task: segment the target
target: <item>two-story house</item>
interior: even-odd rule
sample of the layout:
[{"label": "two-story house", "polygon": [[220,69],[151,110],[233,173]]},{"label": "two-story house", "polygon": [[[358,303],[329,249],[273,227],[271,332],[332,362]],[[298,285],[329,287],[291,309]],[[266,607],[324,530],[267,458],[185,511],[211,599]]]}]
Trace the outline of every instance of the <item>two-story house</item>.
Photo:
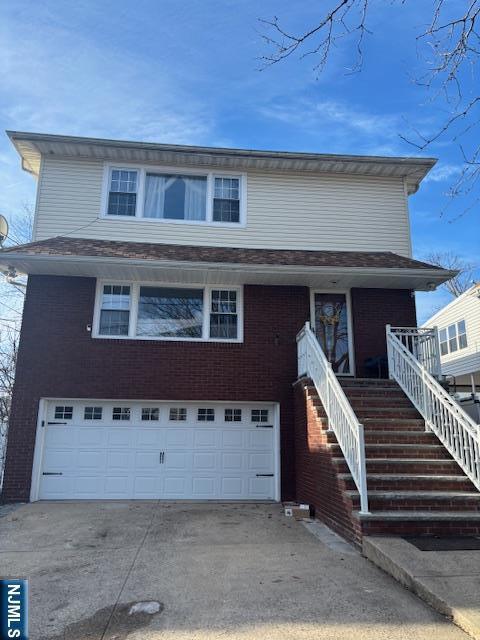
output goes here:
[{"label": "two-story house", "polygon": [[[363,379],[378,374],[372,364],[384,361],[387,353],[386,326],[416,327],[414,291],[433,289],[452,273],[411,258],[408,199],[436,161],[426,158],[387,158],[211,148],[95,139],[8,131],[24,168],[38,180],[33,243],[0,251],[1,270],[28,276],[3,492],[3,500],[107,499],[300,500],[312,502],[318,514],[343,534],[358,540],[367,523],[371,531],[386,532],[388,523],[424,528],[425,497],[417,493],[429,489],[445,522],[443,492],[463,489],[464,532],[476,525],[477,492],[434,434],[426,432],[422,417],[395,381]],[[407,516],[395,510],[405,506],[405,489],[411,497]],[[443,520],[433,516],[429,505],[431,527]]]},{"label": "two-story house", "polygon": [[436,313],[426,322],[425,326],[437,326],[440,346],[440,356],[442,372],[450,381],[452,390],[475,421],[480,423],[480,283],[476,283],[460,296],[452,301]]}]

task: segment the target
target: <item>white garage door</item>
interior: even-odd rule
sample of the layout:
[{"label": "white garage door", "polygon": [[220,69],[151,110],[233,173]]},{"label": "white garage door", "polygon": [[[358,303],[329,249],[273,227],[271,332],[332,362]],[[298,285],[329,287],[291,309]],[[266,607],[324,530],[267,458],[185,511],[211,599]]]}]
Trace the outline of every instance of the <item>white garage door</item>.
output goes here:
[{"label": "white garage door", "polygon": [[45,419],[37,437],[37,472],[38,499],[227,499],[277,499],[276,460],[277,425],[274,406],[185,402],[167,403],[104,401],[76,401],[64,399],[48,402],[45,409]]}]

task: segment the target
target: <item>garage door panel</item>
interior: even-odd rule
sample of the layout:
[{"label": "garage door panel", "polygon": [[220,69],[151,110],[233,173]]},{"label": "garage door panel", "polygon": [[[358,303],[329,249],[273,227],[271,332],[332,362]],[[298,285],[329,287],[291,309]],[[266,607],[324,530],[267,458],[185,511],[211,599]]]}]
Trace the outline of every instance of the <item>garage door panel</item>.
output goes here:
[{"label": "garage door panel", "polygon": [[181,470],[185,471],[192,468],[192,460],[193,456],[191,452],[173,451],[167,451],[165,459],[165,466],[167,470]]},{"label": "garage door panel", "polygon": [[81,472],[89,472],[94,471],[100,473],[105,468],[107,461],[106,451],[102,450],[94,450],[86,449],[84,450],[79,450],[77,454],[76,465]]},{"label": "garage door panel", "polygon": [[[241,413],[224,412],[226,408],[235,409],[239,406],[232,403],[158,403],[150,402],[58,400],[48,407],[48,415],[54,417],[56,407],[74,407],[64,425],[46,425],[41,472],[58,473],[63,475],[40,476],[39,497],[45,499],[125,499],[134,498],[157,499],[275,499],[276,478],[269,476],[275,472],[275,454],[276,430],[251,422],[251,410],[258,406],[242,407]],[[199,407],[214,407],[216,421],[198,421]],[[113,408],[118,406],[130,408],[129,420],[112,420]],[[101,419],[92,419],[92,410],[86,411],[87,406],[97,408]],[[240,419],[229,421],[223,418],[229,415]],[[186,414],[178,408],[186,408]]]},{"label": "garage door panel", "polygon": [[176,498],[180,498],[188,496],[191,492],[191,479],[188,479],[184,476],[168,476],[164,478],[164,483],[163,492],[165,497]]},{"label": "garage door panel", "polygon": [[216,485],[217,479],[214,475],[209,477],[194,477],[192,485],[192,493],[194,498],[213,499],[219,494],[216,490]]},{"label": "garage door panel", "polygon": [[118,496],[119,497],[127,497],[132,495],[133,479],[126,475],[113,475],[105,477],[105,495],[108,497]]},{"label": "garage door panel", "polygon": [[134,469],[139,472],[143,471],[152,471],[154,470],[158,472],[159,464],[159,452],[154,450],[155,451],[137,451],[134,453],[135,459],[135,464]]},{"label": "garage door panel", "polygon": [[253,430],[248,433],[248,448],[252,449],[271,450],[273,447],[273,429],[268,429],[258,428]]},{"label": "garage door panel", "polygon": [[72,435],[74,438],[74,434],[72,434],[72,430],[65,427],[55,427],[49,426],[46,431],[45,436],[45,448],[54,447],[60,447],[64,446],[71,447],[72,445]]},{"label": "garage door panel", "polygon": [[134,454],[133,452],[126,450],[114,450],[106,452],[106,464],[107,472],[119,469],[119,470],[132,469],[133,467],[132,461]]},{"label": "garage door panel", "polygon": [[56,448],[54,449],[48,449],[45,451],[43,471],[50,472],[70,469],[75,466],[76,454],[75,450]]},{"label": "garage door panel", "polygon": [[193,436],[192,429],[176,428],[174,429],[168,429],[166,436],[166,445],[169,449],[170,447],[175,448],[181,447],[182,448],[191,448],[193,444]]},{"label": "garage door panel", "polygon": [[225,471],[234,470],[241,470],[245,466],[244,458],[244,454],[237,452],[231,452],[229,453],[223,453],[221,456],[221,469]]},{"label": "garage door panel", "polygon": [[193,469],[194,473],[200,470],[209,470],[213,471],[217,466],[217,455],[215,451],[211,452],[202,452],[193,454]]},{"label": "garage door panel", "polygon": [[75,430],[77,436],[76,441],[79,446],[86,446],[90,447],[97,446],[105,446],[107,443],[107,434],[104,428],[96,427],[97,428],[81,427],[77,427]]},{"label": "garage door panel", "polygon": [[165,443],[165,429],[159,428],[139,428],[135,430],[135,444],[137,448],[147,448],[156,447],[160,450]]},{"label": "garage door panel", "polygon": [[193,448],[216,448],[218,445],[218,429],[195,429],[193,436]]},{"label": "garage door panel", "polygon": [[107,433],[107,446],[112,447],[119,446],[123,446],[127,447],[131,446],[133,439],[133,427],[129,426],[118,428],[108,428]]},{"label": "garage door panel", "polygon": [[223,429],[221,433],[221,448],[224,449],[235,449],[235,450],[244,448],[246,445],[247,433],[243,431],[227,429]]}]

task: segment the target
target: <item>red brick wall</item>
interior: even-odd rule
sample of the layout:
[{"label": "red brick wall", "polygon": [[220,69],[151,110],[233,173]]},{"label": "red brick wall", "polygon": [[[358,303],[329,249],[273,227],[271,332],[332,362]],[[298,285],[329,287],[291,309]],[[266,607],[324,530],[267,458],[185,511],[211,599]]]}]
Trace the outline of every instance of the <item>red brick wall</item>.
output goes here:
[{"label": "red brick wall", "polygon": [[295,489],[293,443],[293,401],[292,384],[296,378],[296,334],[307,319],[309,311],[308,289],[301,287],[244,286],[244,344],[233,344],[92,339],[85,326],[92,323],[95,288],[95,280],[91,278],[32,276],[29,281],[25,306],[9,437],[3,496],[4,501],[29,500],[29,494],[38,404],[40,397],[108,398],[249,401],[268,401],[281,403],[282,498],[294,499]]},{"label": "red brick wall", "polygon": [[[95,287],[94,278],[34,276],[29,278],[23,323],[11,420],[3,494],[3,501],[28,500],[38,405],[40,397],[108,398],[249,401],[279,402],[281,410],[282,499],[293,499],[295,491],[292,384],[296,378],[296,334],[309,315],[309,289],[301,287],[244,286],[244,309],[245,339],[244,344],[186,343],[92,339],[85,326],[92,323]],[[384,349],[384,323],[412,324],[406,320],[415,312],[409,292],[381,290],[357,289],[352,292],[357,364]]]},{"label": "red brick wall", "polygon": [[295,406],[295,459],[297,500],[302,503],[307,503],[313,506],[317,518],[321,520],[344,537],[358,543],[361,539],[360,523],[352,517],[352,501],[344,494],[345,484],[338,477],[338,469],[332,461],[333,455],[328,443],[326,430],[327,424],[323,408],[317,409],[307,391],[305,381],[300,381],[294,386]]},{"label": "red brick wall", "polygon": [[361,377],[367,375],[364,365],[366,358],[386,355],[385,325],[390,324],[394,326],[416,326],[416,320],[415,299],[411,294],[410,290],[393,289],[353,288],[351,292],[352,315],[353,321],[353,335],[355,355],[356,376]]}]

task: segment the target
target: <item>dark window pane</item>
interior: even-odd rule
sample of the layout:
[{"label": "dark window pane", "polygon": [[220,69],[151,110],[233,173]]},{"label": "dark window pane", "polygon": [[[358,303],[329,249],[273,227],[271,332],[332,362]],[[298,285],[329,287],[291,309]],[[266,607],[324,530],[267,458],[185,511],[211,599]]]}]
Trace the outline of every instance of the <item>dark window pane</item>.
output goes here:
[{"label": "dark window pane", "polygon": [[448,352],[448,347],[447,342],[442,342],[441,341],[440,346],[441,355],[446,355]]},{"label": "dark window pane", "polygon": [[203,291],[194,289],[145,287],[141,287],[139,302],[137,328],[137,336],[178,337],[202,338],[203,321]]},{"label": "dark window pane", "polygon": [[213,205],[213,221],[239,223],[239,201],[237,200],[224,199],[214,198]]},{"label": "dark window pane", "polygon": [[466,348],[467,346],[467,339],[466,334],[460,334],[458,338],[459,346],[460,349]]},{"label": "dark window pane", "polygon": [[101,310],[99,333],[102,335],[128,335],[129,317],[129,311],[109,310]]},{"label": "dark window pane", "polygon": [[125,193],[109,192],[108,209],[108,215],[112,215],[135,216],[136,202],[136,193]]},{"label": "dark window pane", "polygon": [[210,316],[210,338],[237,339],[237,316],[228,314],[218,314],[212,313]]}]

